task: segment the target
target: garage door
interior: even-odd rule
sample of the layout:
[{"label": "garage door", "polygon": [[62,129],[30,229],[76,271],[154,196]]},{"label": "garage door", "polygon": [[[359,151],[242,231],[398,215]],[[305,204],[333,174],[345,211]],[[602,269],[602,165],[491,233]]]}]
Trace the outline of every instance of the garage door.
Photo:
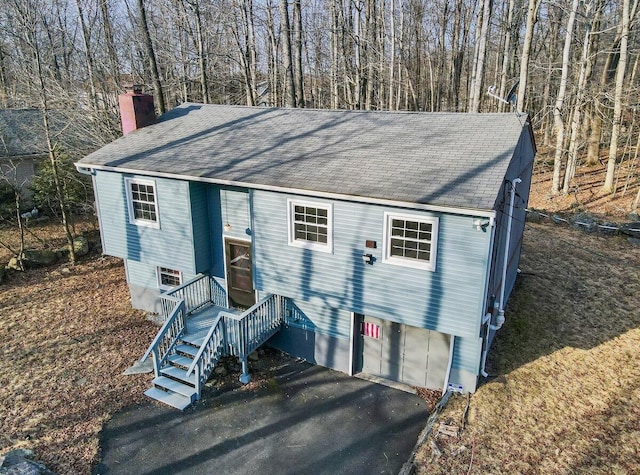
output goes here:
[{"label": "garage door", "polygon": [[360,334],[360,369],[364,373],[415,386],[439,389],[443,387],[449,362],[450,335],[367,316],[361,316],[359,324]]}]

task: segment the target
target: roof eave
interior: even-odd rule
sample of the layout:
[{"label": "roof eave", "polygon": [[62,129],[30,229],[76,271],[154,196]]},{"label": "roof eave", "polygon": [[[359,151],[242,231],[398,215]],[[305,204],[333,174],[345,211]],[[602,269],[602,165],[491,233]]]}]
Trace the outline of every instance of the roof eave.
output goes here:
[{"label": "roof eave", "polygon": [[162,172],[154,172],[118,167],[114,167],[76,162],[75,165],[77,170],[82,173],[86,173],[95,170],[140,175],[152,177],[175,179],[186,181],[193,181],[227,186],[231,186],[283,193],[295,194],[305,196],[381,205],[414,209],[419,210],[477,217],[495,217],[495,210],[488,208],[470,208],[402,201],[373,197],[353,195],[285,187],[230,180],[225,180],[213,178]]}]

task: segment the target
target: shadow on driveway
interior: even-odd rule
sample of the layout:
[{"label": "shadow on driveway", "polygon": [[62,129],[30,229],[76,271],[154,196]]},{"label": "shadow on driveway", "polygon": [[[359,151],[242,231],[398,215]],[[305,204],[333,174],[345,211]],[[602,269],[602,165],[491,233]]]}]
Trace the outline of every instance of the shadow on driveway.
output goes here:
[{"label": "shadow on driveway", "polygon": [[93,474],[250,474],[257,473],[298,474],[340,474],[397,473],[407,459],[428,416],[427,404],[415,395],[366,381],[350,377],[338,372],[300,362],[292,362],[264,387],[253,391],[239,389],[197,403],[194,408],[181,412],[152,403],[126,409],[118,413],[108,422],[101,435],[101,459]]}]

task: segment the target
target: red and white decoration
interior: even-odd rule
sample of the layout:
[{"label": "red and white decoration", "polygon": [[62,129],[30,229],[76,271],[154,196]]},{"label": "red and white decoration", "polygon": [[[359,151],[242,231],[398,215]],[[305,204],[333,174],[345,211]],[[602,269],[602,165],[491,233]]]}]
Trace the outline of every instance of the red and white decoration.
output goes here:
[{"label": "red and white decoration", "polygon": [[380,339],[380,326],[376,324],[369,322],[362,322],[361,327],[361,335],[376,339]]}]

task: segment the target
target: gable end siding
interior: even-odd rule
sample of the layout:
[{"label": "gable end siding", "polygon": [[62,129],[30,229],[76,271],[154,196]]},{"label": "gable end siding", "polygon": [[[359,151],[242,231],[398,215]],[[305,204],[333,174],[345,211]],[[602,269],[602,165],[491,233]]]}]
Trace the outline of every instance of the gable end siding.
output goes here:
[{"label": "gable end siding", "polygon": [[99,204],[100,225],[102,232],[104,253],[121,258],[175,269],[193,274],[197,273],[194,252],[194,240],[192,224],[190,199],[188,182],[153,177],[156,185],[157,202],[161,225],[160,229],[134,225],[129,223],[125,183],[124,178],[130,176],[111,172],[97,171],[95,178],[96,193],[100,197]]},{"label": "gable end siding", "polygon": [[[324,307],[337,308],[459,336],[478,338],[490,237],[490,233],[473,229],[473,217],[448,215],[349,202],[323,200],[333,204],[333,254],[288,246],[287,238],[287,199],[298,196],[255,190],[253,196],[255,264],[256,268],[255,279],[258,290],[282,295],[308,302],[322,303]],[[435,272],[382,263],[384,211],[439,218],[439,233]],[[348,336],[348,322],[334,322],[327,316],[323,322],[321,316],[313,323],[318,327],[324,327],[339,335]],[[366,265],[361,257],[364,252],[374,254],[374,265]],[[366,249],[365,240],[376,241],[377,249]]]}]

